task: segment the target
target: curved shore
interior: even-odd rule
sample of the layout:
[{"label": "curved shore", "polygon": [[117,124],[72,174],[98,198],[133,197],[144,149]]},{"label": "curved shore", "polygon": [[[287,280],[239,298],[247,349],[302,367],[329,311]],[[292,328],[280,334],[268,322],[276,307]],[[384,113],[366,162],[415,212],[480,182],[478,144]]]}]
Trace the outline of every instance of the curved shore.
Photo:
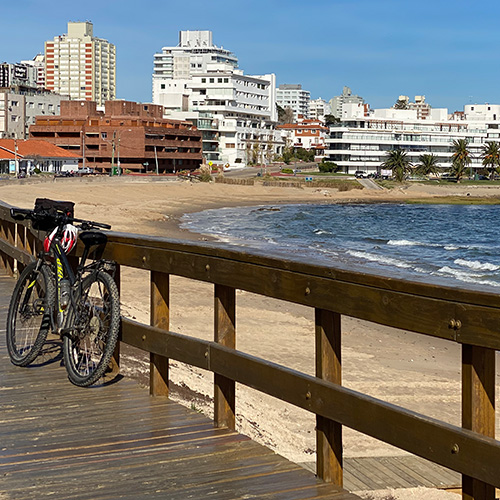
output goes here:
[{"label": "curved shore", "polygon": [[[342,192],[329,188],[302,188],[228,185],[174,181],[150,182],[146,179],[109,178],[98,182],[80,180],[49,183],[0,184],[0,200],[24,208],[32,208],[36,197],[43,197],[75,201],[75,216],[112,224],[113,230],[193,240],[206,238],[179,228],[178,221],[183,214],[211,208],[248,205],[272,205],[290,203],[334,203],[438,201],[447,197],[491,201],[500,198],[500,186],[427,185],[413,184],[382,191],[355,190]],[[345,317],[343,321],[343,382],[346,386],[390,402],[454,424],[460,425],[460,349],[458,345]],[[281,302],[238,291],[238,349],[308,373],[314,373],[314,312],[308,308]],[[237,387],[237,418],[240,431],[263,443],[296,462],[313,461],[315,448],[314,417],[310,414],[243,387]],[[213,291],[209,285],[173,277],[171,287],[171,330],[207,339],[212,339]],[[171,375],[174,383],[188,388],[174,397],[211,414],[212,379],[210,375],[179,363],[172,363]],[[122,281],[123,313],[148,323],[149,307],[149,275],[145,271],[126,269]],[[345,456],[366,456],[395,455],[403,452],[349,430],[344,431]],[[124,371],[140,377],[147,369],[137,353],[128,352],[123,363]]]}]

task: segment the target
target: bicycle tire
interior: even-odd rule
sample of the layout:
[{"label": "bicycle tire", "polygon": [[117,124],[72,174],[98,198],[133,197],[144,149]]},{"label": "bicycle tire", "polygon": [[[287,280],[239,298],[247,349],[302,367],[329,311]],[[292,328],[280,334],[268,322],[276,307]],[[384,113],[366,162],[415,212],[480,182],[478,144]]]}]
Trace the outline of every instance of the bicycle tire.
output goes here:
[{"label": "bicycle tire", "polygon": [[55,299],[55,286],[51,273],[45,264],[37,271],[37,262],[32,262],[25,267],[16,284],[9,305],[6,328],[6,340],[8,353],[12,363],[17,366],[27,366],[34,361],[40,352],[51,327],[51,312]]},{"label": "bicycle tire", "polygon": [[63,357],[69,380],[74,384],[81,387],[86,387],[92,385],[103,376],[108,367],[115,348],[118,337],[120,316],[120,309],[118,289],[112,277],[104,271],[99,271],[83,279],[80,293],[76,301],[77,310],[73,317],[73,333],[64,336],[63,347]]}]

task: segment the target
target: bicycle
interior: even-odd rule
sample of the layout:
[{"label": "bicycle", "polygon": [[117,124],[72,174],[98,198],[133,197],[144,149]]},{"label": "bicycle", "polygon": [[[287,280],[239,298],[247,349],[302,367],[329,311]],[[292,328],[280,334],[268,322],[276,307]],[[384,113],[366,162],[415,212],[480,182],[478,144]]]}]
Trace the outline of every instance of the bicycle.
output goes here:
[{"label": "bicycle", "polygon": [[[63,359],[70,381],[77,386],[86,387],[98,381],[108,369],[118,338],[120,315],[119,293],[114,278],[117,263],[102,259],[95,259],[87,265],[91,247],[103,248],[108,240],[106,234],[95,229],[111,229],[109,225],[72,217],[74,203],[42,199],[36,199],[34,210],[11,208],[11,217],[16,220],[31,220],[33,228],[47,231],[44,241],[44,249],[38,253],[36,260],[25,267],[20,276],[14,289],[9,306],[6,330],[8,352],[12,363],[18,366],[27,366],[35,360],[41,351],[50,330],[60,335],[63,342]],[[76,244],[78,238],[84,245],[82,256],[75,269],[70,264],[68,255]]]}]

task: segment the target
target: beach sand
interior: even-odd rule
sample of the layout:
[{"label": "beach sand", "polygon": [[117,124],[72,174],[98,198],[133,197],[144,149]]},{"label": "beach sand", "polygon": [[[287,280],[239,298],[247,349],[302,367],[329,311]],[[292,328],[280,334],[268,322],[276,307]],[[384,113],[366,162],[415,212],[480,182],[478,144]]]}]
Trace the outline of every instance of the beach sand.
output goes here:
[{"label": "beach sand", "polygon": [[[181,181],[153,181],[142,178],[85,179],[67,179],[44,183],[10,182],[0,185],[0,199],[15,206],[31,208],[36,197],[71,200],[76,203],[75,216],[111,224],[116,231],[198,240],[207,238],[181,229],[177,225],[182,214],[210,208],[247,205],[274,205],[286,203],[326,203],[402,201],[406,199],[446,196],[499,197],[499,187],[433,186],[413,185],[386,191],[355,190],[343,192],[328,188],[286,188],[230,185]],[[353,389],[456,425],[460,425],[461,369],[460,347],[456,344],[343,316],[342,329],[343,385]],[[237,291],[237,348],[241,350],[310,374],[314,374],[314,311],[309,308],[282,302],[242,291]],[[238,385],[236,400],[238,430],[298,463],[315,461],[315,417],[309,413],[245,387]],[[213,339],[213,286],[172,276],[171,287],[171,330],[209,340]],[[172,398],[212,416],[213,375],[171,360],[171,380],[175,384]],[[140,270],[124,269],[122,279],[122,308],[124,314],[145,323],[149,322],[149,273]],[[348,429],[343,430],[345,457],[396,456],[404,452]],[[122,372],[144,380],[148,369],[140,352],[128,348],[123,354]],[[416,498],[399,494],[393,493],[396,498]]]}]

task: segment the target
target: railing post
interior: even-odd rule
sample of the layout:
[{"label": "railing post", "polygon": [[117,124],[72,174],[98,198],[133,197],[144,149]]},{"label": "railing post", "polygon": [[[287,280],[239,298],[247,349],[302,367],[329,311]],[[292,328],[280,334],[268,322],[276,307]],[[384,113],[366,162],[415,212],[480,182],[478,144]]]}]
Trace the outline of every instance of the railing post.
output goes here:
[{"label": "railing post", "polygon": [[[13,246],[15,245],[16,224],[7,220],[3,220],[0,229],[0,237],[5,241],[9,243]],[[15,262],[14,258],[7,254],[3,254],[2,257],[2,264],[6,270],[8,274],[12,276],[14,273],[15,266]]]},{"label": "railing post", "polygon": [[[316,376],[320,378],[341,385],[341,314],[321,309],[315,309],[316,346]],[[334,483],[339,486],[343,485],[342,431],[341,424],[321,416],[316,415],[317,476],[325,481]]]},{"label": "railing post", "polygon": [[[233,349],[236,347],[235,322],[235,289],[230,287],[215,284],[215,301],[214,305],[215,312],[214,341],[222,345]],[[225,377],[215,373],[214,378],[214,423],[216,427],[225,427],[232,430],[235,430],[235,382]]]},{"label": "railing post", "polygon": [[[151,326],[163,329],[169,331],[169,319],[170,315],[169,300],[169,274],[155,271],[151,271],[150,313],[151,315]],[[154,396],[169,396],[169,361],[166,357],[152,353],[150,353],[150,394]]]},{"label": "railing post", "polygon": [[[495,350],[471,345],[462,345],[462,427],[490,437],[495,438]],[[462,498],[469,500],[495,500],[495,487],[468,476],[462,475]]]},{"label": "railing post", "polygon": [[[4,219],[0,219],[0,239],[6,241],[6,231],[5,226],[6,222]],[[6,262],[7,256],[7,255],[2,252],[0,252],[0,262],[1,266],[5,269],[7,266]]]}]

